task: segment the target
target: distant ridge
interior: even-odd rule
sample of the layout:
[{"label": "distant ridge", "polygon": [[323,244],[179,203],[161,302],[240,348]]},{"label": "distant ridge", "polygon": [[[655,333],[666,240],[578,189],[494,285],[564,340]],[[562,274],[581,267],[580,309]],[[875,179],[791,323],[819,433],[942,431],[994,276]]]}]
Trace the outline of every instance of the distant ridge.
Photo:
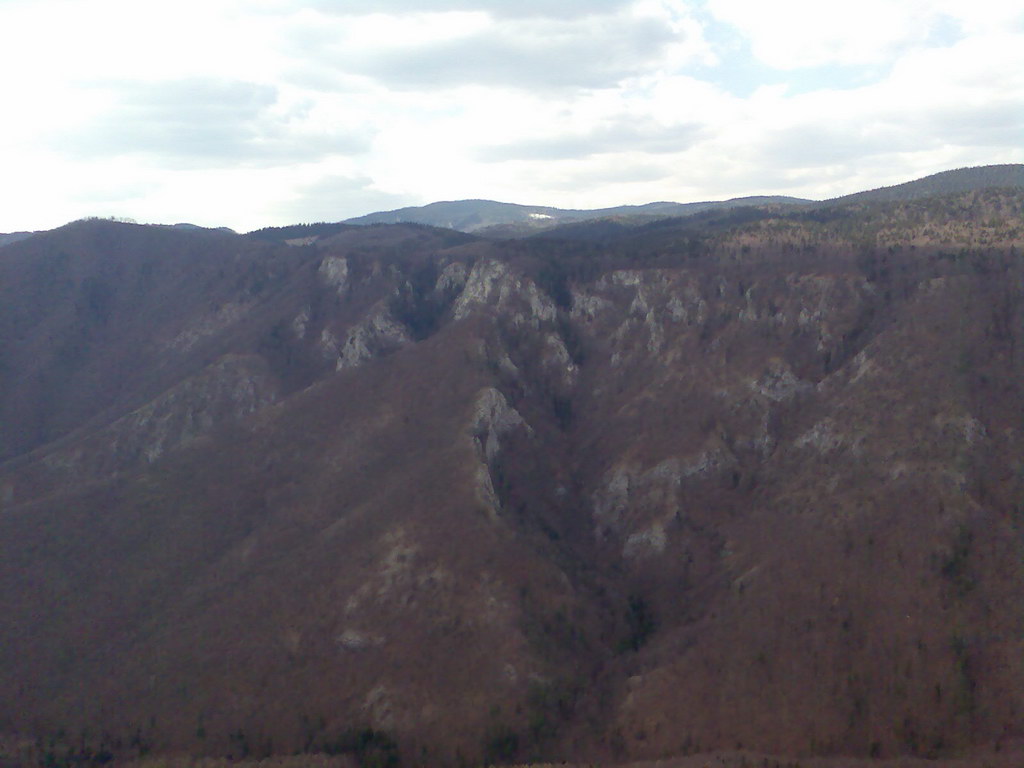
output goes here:
[{"label": "distant ridge", "polygon": [[14,233],[0,233],[0,247],[18,242],[32,236],[37,233],[31,232],[16,232]]},{"label": "distant ridge", "polygon": [[1024,187],[1024,164],[1005,164],[962,168],[941,172],[901,184],[864,191],[827,200],[826,204],[858,202],[899,202],[938,195],[961,193],[978,189]]},{"label": "distant ridge", "polygon": [[[218,232],[230,234],[236,234],[230,227],[205,227],[189,223],[177,223],[169,225],[156,224],[142,226],[154,226],[185,231],[203,231]],[[25,231],[10,233],[0,233],[0,247],[16,243],[49,230],[43,230],[41,231]],[[134,224],[137,222],[126,220],[120,223],[127,223]],[[87,218],[81,220],[101,220],[96,218]]]},{"label": "distant ridge", "polygon": [[169,226],[175,229],[190,231],[212,231],[236,234],[234,230],[226,226],[214,227],[206,227],[185,222],[177,223]]},{"label": "distant ridge", "polygon": [[343,224],[356,225],[414,223],[497,236],[520,236],[564,224],[604,218],[646,218],[688,216],[712,210],[724,210],[747,206],[783,205],[790,206],[829,205],[852,202],[896,202],[994,187],[1024,187],[1024,164],[1006,164],[964,168],[941,172],[901,184],[864,191],[823,201],[817,201],[780,195],[740,197],[726,200],[687,203],[660,202],[595,209],[563,209],[546,206],[534,206],[478,199],[436,202],[425,205],[377,212],[345,220]]},{"label": "distant ridge", "polygon": [[469,232],[475,232],[489,228],[511,225],[531,225],[538,228],[560,223],[610,217],[657,217],[690,215],[712,209],[759,205],[798,205],[813,202],[808,200],[783,196],[754,196],[721,201],[710,201],[689,203],[655,202],[639,205],[628,205],[597,209],[563,209],[545,206],[533,206],[485,200],[466,200],[437,202],[422,206],[373,213],[346,220],[344,224],[359,225],[390,223],[417,223]]},{"label": "distant ridge", "polygon": [[[375,212],[337,222],[323,222],[264,227],[244,234],[251,239],[295,245],[312,242],[336,235],[350,227],[380,224],[417,224],[483,235],[491,238],[522,237],[547,231],[556,227],[607,218],[611,227],[632,227],[656,219],[690,216],[710,211],[760,206],[817,207],[866,202],[901,202],[941,195],[996,188],[1024,188],[1024,164],[1000,164],[947,170],[904,183],[854,193],[820,201],[781,195],[746,196],[724,200],[683,203],[667,201],[593,209],[569,209],[477,199],[433,202],[425,205]],[[206,231],[236,234],[228,227],[205,227],[183,222],[168,225],[154,224],[148,225],[188,231]],[[0,248],[24,240],[40,232],[21,231],[0,234]]]},{"label": "distant ridge", "polygon": [[248,238],[270,242],[281,242],[292,243],[302,240],[314,240],[335,235],[350,227],[345,223],[333,223],[319,222],[308,224],[300,224],[278,227],[266,227],[246,233]]}]

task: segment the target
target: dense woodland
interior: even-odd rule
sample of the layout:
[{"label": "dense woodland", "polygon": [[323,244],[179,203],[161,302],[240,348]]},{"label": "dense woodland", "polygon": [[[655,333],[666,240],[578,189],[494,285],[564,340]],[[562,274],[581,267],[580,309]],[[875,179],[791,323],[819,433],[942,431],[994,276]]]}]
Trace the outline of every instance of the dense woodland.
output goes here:
[{"label": "dense woodland", "polygon": [[845,765],[844,759],[968,759],[964,765],[1011,765],[1024,737],[1024,256],[1024,190],[1005,181],[1021,168],[1001,166],[823,204],[777,203],[704,209],[686,216],[613,216],[516,231],[467,233],[417,224],[308,224],[248,234],[85,220],[0,247],[0,636],[0,726],[5,764],[88,765],[177,757],[249,760],[308,754],[312,765],[469,765],[548,760],[620,762],[716,755],[726,765]]}]

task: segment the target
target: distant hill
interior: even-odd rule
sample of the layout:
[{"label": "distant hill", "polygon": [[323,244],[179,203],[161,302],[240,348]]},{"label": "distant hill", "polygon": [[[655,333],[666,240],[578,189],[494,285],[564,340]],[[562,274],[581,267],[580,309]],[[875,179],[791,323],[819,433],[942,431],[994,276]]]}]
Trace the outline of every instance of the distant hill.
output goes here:
[{"label": "distant hill", "polygon": [[742,197],[725,200],[684,203],[662,201],[639,205],[627,205],[596,209],[567,209],[545,206],[534,206],[480,199],[436,202],[422,206],[377,212],[345,220],[343,224],[354,225],[416,223],[497,237],[521,237],[584,221],[610,220],[609,228],[617,230],[642,224],[657,218],[688,216],[711,211],[753,206],[799,206],[832,205],[851,202],[901,202],[939,195],[1002,187],[1024,187],[1024,164],[1010,164],[957,169],[943,172],[898,185],[860,192],[820,202],[806,199],[779,195]]},{"label": "distant hill", "polygon": [[857,202],[900,202],[947,194],[952,194],[990,188],[1015,188],[1024,187],[1024,164],[1006,164],[964,168],[941,172],[901,184],[855,193],[825,201],[826,204]]},{"label": "distant hill", "polygon": [[21,241],[30,237],[36,233],[32,232],[16,232],[14,233],[0,233],[0,247]]},{"label": "distant hill", "polygon": [[185,222],[169,225],[171,228],[189,231],[204,230],[235,234],[234,230],[228,227],[205,227]]},{"label": "distant hill", "polygon": [[532,206],[486,200],[468,200],[437,202],[426,205],[374,213],[346,220],[345,224],[360,225],[388,223],[418,223],[470,232],[480,232],[490,228],[514,226],[521,227],[506,234],[518,235],[527,233],[532,229],[541,229],[567,222],[616,217],[646,217],[685,216],[716,208],[729,208],[752,205],[804,204],[812,201],[782,196],[756,196],[720,201],[711,201],[688,203],[656,202],[640,205],[628,205],[597,209],[565,209],[543,206]]},{"label": "distant hill", "polygon": [[[963,168],[941,172],[901,184],[859,192],[822,201],[779,195],[748,196],[723,200],[682,203],[667,201],[593,209],[569,209],[477,199],[435,202],[425,205],[375,212],[337,222],[322,222],[262,228],[246,233],[247,239],[295,245],[312,243],[338,234],[350,227],[380,224],[418,224],[483,235],[491,239],[518,238],[557,230],[574,237],[580,233],[573,227],[582,223],[601,221],[600,231],[619,233],[660,219],[750,207],[775,206],[819,208],[848,203],[875,202],[903,202],[941,195],[996,188],[1024,188],[1024,163]],[[229,227],[208,228],[189,223],[160,225],[184,231],[203,230],[234,234]],[[0,247],[20,241],[39,233],[23,231],[0,235]]]},{"label": "distant hill", "polygon": [[310,241],[335,235],[351,227],[344,223],[320,223],[290,225],[281,227],[267,227],[247,233],[245,237],[268,242],[289,243],[296,244],[300,241]]},{"label": "distant hill", "polygon": [[[177,223],[172,225],[143,225],[146,226],[156,226],[185,231],[208,231],[235,234],[234,230],[227,227],[218,227],[214,228],[204,227],[189,223]],[[13,233],[0,233],[0,247],[19,242],[33,236],[42,233],[38,231],[22,231]],[[123,223],[134,223],[136,222],[127,221]]]}]

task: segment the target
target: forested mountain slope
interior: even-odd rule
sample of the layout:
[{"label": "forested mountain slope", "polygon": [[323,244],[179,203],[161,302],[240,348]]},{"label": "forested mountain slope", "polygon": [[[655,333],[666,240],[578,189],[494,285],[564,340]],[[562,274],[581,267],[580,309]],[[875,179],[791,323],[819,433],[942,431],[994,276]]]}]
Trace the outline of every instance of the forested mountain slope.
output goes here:
[{"label": "forested mountain slope", "polygon": [[779,754],[948,756],[967,749],[993,750],[1024,736],[1024,488],[1022,398],[1024,193],[985,189],[899,203],[856,200],[821,210],[762,208],[710,212],[616,232],[554,229],[545,239],[502,241],[415,225],[352,227],[294,246],[230,234],[90,220],[4,247],[0,277],[0,729],[124,755],[144,750],[242,754],[361,749],[424,764],[547,758],[642,759],[737,747]]}]

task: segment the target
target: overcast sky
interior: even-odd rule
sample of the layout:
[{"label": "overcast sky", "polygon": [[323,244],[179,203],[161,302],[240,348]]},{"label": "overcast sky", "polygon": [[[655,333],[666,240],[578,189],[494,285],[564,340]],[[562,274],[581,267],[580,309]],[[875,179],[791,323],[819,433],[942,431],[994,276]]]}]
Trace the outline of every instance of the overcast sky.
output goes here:
[{"label": "overcast sky", "polygon": [[684,202],[765,193],[829,197],[963,166],[1024,161],[1024,4],[1018,0],[477,0],[184,0],[158,3],[135,0],[0,0],[0,232],[48,228],[88,215],[130,217],[142,222],[188,222],[247,230],[267,225],[327,220],[438,200],[478,198],[566,207],[593,207],[664,200]]}]

